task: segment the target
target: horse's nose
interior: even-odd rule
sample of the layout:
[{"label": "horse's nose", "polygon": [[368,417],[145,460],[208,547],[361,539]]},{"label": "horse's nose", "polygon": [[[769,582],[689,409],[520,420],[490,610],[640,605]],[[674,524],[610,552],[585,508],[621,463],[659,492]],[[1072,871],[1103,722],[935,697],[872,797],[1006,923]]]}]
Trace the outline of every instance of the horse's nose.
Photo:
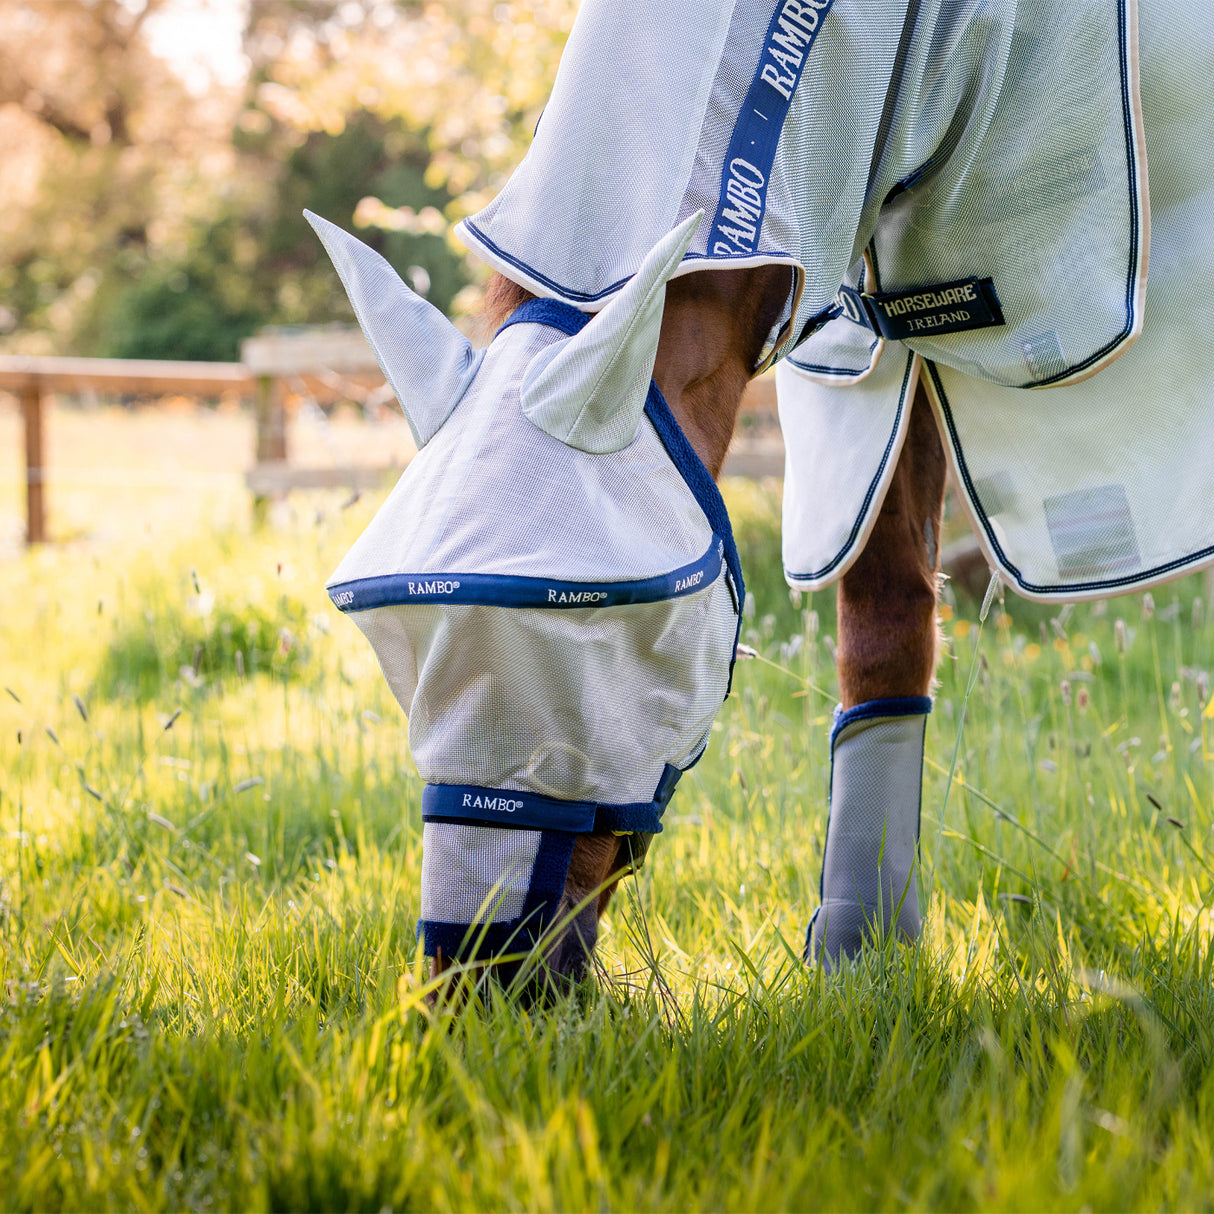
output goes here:
[{"label": "horse's nose", "polygon": [[[603,832],[579,835],[575,841],[563,890],[547,931],[525,956],[508,944],[502,957],[480,957],[470,978],[472,986],[488,979],[527,1006],[537,1006],[568,992],[588,976],[597,940],[598,923],[622,877],[640,851],[629,837]],[[453,967],[440,949],[430,965],[432,979],[450,973],[450,984],[436,988],[430,1004],[454,1008],[469,988],[465,969]]]}]

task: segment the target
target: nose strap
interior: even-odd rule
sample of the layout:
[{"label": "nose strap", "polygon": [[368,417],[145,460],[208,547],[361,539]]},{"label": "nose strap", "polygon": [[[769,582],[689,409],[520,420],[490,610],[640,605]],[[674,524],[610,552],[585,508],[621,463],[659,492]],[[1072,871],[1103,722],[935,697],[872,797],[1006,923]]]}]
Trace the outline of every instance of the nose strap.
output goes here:
[{"label": "nose strap", "polygon": [[683,770],[667,764],[650,802],[614,804],[564,800],[524,791],[463,785],[428,784],[423,791],[423,857],[419,930],[426,955],[465,960],[528,951],[557,919],[577,835],[593,831],[631,835],[631,867],[638,867],[653,834],[662,832],[661,818]]},{"label": "nose strap", "polygon": [[932,701],[924,697],[872,701],[837,714],[832,739],[830,806],[821,884],[821,904],[810,925],[805,956],[832,970],[840,957],[853,957],[878,928],[883,936],[893,930],[903,939],[914,940],[920,935],[921,921],[914,871],[917,861],[925,725]]},{"label": "nose strap", "polygon": [[652,801],[632,803],[610,803],[565,800],[524,791],[464,785],[427,784],[423,790],[422,805],[423,821],[491,825],[496,828],[564,831],[576,834],[609,831],[617,833],[661,833],[661,818],[683,771],[667,763]]}]

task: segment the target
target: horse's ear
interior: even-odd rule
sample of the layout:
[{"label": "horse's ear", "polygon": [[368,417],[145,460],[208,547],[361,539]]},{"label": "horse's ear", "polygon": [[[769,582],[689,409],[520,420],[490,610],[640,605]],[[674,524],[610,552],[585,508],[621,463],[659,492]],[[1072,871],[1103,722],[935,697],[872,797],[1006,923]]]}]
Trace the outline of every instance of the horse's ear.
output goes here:
[{"label": "horse's ear", "polygon": [[305,217],[317,233],[336,268],[362,330],[402,408],[419,449],[438,431],[468,388],[478,368],[481,356],[439,310],[409,289],[389,263],[373,249],[330,222],[305,209]]},{"label": "horse's ear", "polygon": [[645,405],[657,351],[667,281],[679,265],[703,215],[699,211],[666,235],[650,252],[633,278],[577,335],[540,353],[525,372],[520,403],[525,414],[537,427],[573,447],[596,455],[620,450],[635,439]]}]

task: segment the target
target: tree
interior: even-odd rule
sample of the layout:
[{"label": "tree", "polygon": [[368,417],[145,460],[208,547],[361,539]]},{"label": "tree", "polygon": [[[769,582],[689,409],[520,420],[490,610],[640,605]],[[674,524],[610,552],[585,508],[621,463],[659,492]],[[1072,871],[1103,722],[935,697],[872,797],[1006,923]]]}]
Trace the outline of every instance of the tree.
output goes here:
[{"label": "tree", "polygon": [[[450,201],[444,192],[424,184],[429,155],[424,138],[406,130],[399,121],[386,122],[365,114],[353,118],[337,136],[313,131],[295,148],[275,148],[273,138],[246,140],[241,162],[250,185],[213,219],[195,225],[183,257],[160,261],[118,301],[113,335],[104,352],[120,357],[236,359],[240,340],[266,324],[311,323],[354,319],[337,277],[302,212],[306,207],[351,230],[360,201],[370,193],[414,214],[435,213]],[[439,308],[448,309],[465,280],[461,262],[445,244],[441,224],[435,233],[365,229],[358,232]]]},{"label": "tree", "polygon": [[[458,0],[394,4],[384,0],[344,0],[340,3],[301,6],[293,0],[252,0],[248,44],[255,67],[257,104],[275,121],[293,130],[340,132],[351,115],[365,111],[425,133],[432,153],[425,180],[448,195],[446,215],[451,222],[482,207],[497,191],[527,148],[549,92],[577,6],[576,0]],[[389,208],[364,210],[369,223],[392,223]],[[475,306],[475,297],[465,295],[456,310]]]},{"label": "tree", "polygon": [[10,342],[35,350],[98,345],[103,340],[111,303],[123,287],[139,279],[151,260],[180,243],[198,209],[202,182],[222,174],[233,106],[218,97],[194,99],[146,44],[144,24],[165,0],[95,0],[64,4],[55,0],[23,0],[0,7],[0,144],[5,150],[5,172],[0,177],[0,296],[6,308],[4,328],[20,330]]}]

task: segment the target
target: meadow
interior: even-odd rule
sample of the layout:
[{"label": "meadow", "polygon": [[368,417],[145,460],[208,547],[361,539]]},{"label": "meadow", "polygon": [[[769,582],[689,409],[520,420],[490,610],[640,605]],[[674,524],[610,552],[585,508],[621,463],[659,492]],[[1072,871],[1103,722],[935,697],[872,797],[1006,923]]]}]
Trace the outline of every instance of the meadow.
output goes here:
[{"label": "meadow", "polygon": [[1141,595],[1057,611],[998,596],[987,605],[946,592],[939,691],[928,731],[920,900],[930,908],[920,948],[875,950],[834,978],[801,964],[805,927],[817,901],[834,699],[832,595],[791,597],[779,576],[778,487],[731,482],[726,489],[755,601],[743,637],[759,656],[740,663],[706,759],[683,780],[641,877],[623,884],[604,925],[595,979],[541,1012],[492,991],[455,1017],[432,1014],[415,934],[421,861],[420,793],[401,718],[358,631],[328,605],[322,582],[376,503],[298,496],[273,527],[253,533],[236,508],[224,523],[131,545],[79,541],[4,559],[5,609],[0,615],[0,1095],[0,1207],[7,1209],[565,1209],[1202,1209],[1214,1206],[1214,700],[1214,626],[1201,577]]}]

